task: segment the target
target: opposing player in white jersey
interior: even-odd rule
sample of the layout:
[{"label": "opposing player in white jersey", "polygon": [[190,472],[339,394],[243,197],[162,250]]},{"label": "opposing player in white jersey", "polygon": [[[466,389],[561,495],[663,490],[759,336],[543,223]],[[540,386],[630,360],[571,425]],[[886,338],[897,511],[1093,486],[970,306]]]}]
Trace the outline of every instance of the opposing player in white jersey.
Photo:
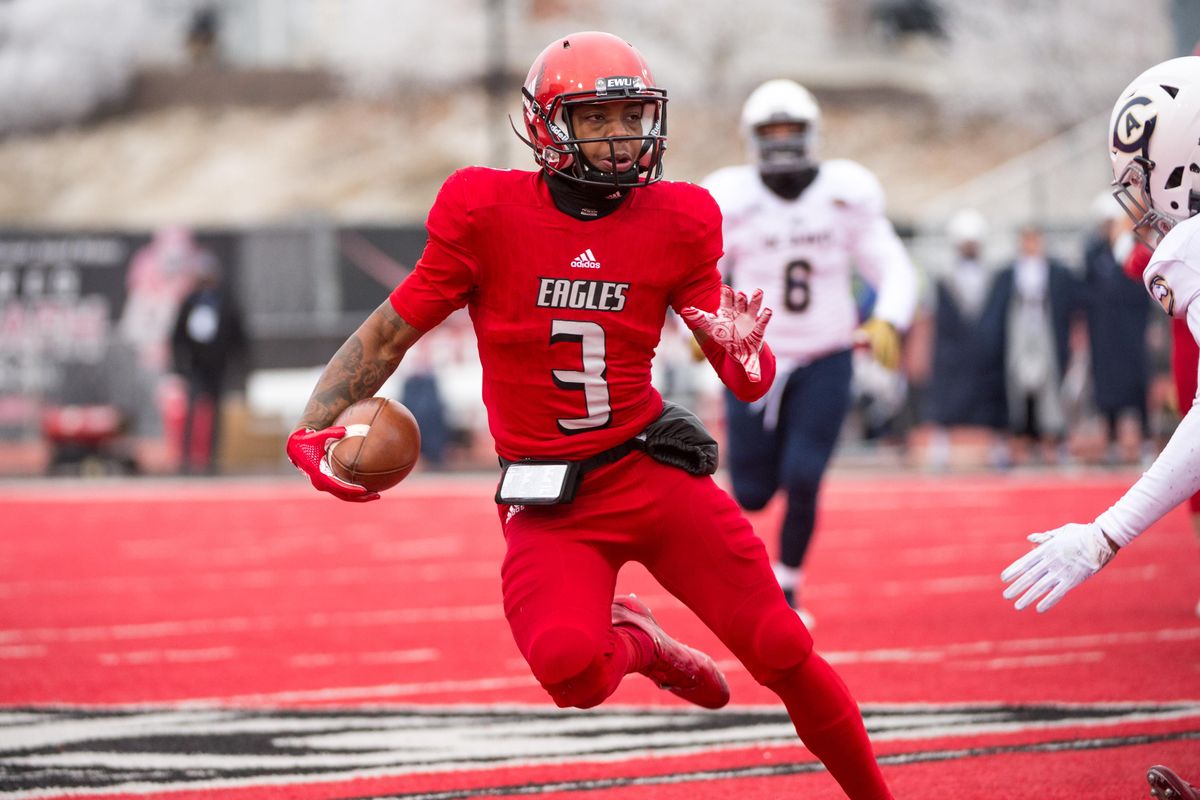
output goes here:
[{"label": "opposing player in white jersey", "polygon": [[[1142,72],[1120,95],[1110,117],[1109,138],[1115,196],[1155,250],[1142,275],[1146,289],[1167,314],[1186,321],[1190,334],[1200,343],[1200,191],[1200,56],[1171,59]],[[1056,605],[1066,593],[1102,569],[1116,553],[1177,505],[1200,489],[1200,403],[1194,402],[1153,464],[1116,503],[1090,523],[1072,523],[1027,537],[1037,546],[1003,570],[1004,594],[1020,610],[1036,601],[1040,613]],[[1200,800],[1200,789],[1164,766],[1154,766],[1146,773],[1152,797],[1177,800]]]},{"label": "opposing player in white jersey", "polygon": [[[816,154],[821,114],[809,91],[791,80],[771,80],[758,87],[745,102],[741,122],[754,163],[721,169],[702,181],[722,208],[725,255],[720,266],[726,282],[737,288],[762,287],[765,303],[775,311],[771,342],[780,372],[772,390],[763,400],[748,405],[727,394],[728,460],[736,499],[747,509],[762,509],[781,487],[787,496],[776,575],[791,605],[799,610],[803,563],[815,526],[818,490],[850,403],[853,346],[865,343],[882,365],[896,370],[900,355],[900,335],[911,322],[917,299],[916,273],[896,232],[884,214],[884,193],[873,173],[849,159],[819,161]],[[871,316],[863,323],[853,289],[855,272],[878,293]]]},{"label": "opposing player in white jersey", "polygon": [[[1117,99],[1110,120],[1110,151],[1115,182],[1115,195],[1140,230],[1147,231],[1154,252],[1142,276],[1146,288],[1167,314],[1186,320],[1192,336],[1200,338],[1200,209],[1200,57],[1191,56],[1165,61],[1138,76]],[[1015,598],[1018,611],[1037,600],[1037,611],[1047,611],[1069,591],[1100,570],[1122,548],[1200,487],[1200,405],[1193,404],[1156,460],[1124,496],[1092,522],[1068,525],[1027,537],[1038,546],[1004,570],[1005,598]]]}]

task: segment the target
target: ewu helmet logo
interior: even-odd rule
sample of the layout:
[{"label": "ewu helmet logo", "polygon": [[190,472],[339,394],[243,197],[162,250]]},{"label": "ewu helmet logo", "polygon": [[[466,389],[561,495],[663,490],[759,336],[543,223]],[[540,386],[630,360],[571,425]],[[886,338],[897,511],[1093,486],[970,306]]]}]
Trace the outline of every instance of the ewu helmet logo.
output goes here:
[{"label": "ewu helmet logo", "polygon": [[610,91],[617,91],[626,90],[641,91],[645,89],[644,82],[640,76],[611,76],[607,77],[597,78],[595,85],[595,91],[597,95],[605,95]]},{"label": "ewu helmet logo", "polygon": [[1173,316],[1175,300],[1173,290],[1169,285],[1165,277],[1161,275],[1155,275],[1151,280],[1149,288],[1151,295],[1160,305],[1168,315]]},{"label": "ewu helmet logo", "polygon": [[1157,113],[1150,98],[1138,96],[1129,100],[1116,116],[1112,137],[1112,145],[1123,153],[1138,153],[1148,158],[1149,143],[1156,124]]}]

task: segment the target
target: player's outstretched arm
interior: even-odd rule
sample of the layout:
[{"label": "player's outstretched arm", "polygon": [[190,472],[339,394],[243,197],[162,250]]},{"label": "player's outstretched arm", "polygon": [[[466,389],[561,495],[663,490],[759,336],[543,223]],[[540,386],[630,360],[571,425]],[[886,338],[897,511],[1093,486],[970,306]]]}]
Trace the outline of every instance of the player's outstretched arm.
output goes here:
[{"label": "player's outstretched arm", "polygon": [[287,441],[287,455],[294,465],[309,477],[314,487],[348,501],[359,502],[377,499],[379,495],[334,476],[327,460],[328,449],[345,435],[345,427],[329,427],[343,410],[359,400],[373,396],[398,366],[407,351],[423,333],[408,324],[396,313],[389,300],[381,304],[346,341],[335,354],[320,376],[296,429]]},{"label": "player's outstretched arm", "polygon": [[[715,314],[692,307],[681,309],[680,314],[685,323],[694,333],[704,352],[725,384],[741,399],[754,399],[767,391],[774,376],[774,358],[763,339],[766,326],[772,315],[771,309],[762,309],[762,291],[757,289],[749,299],[742,293],[722,285],[720,304]],[[729,359],[737,365],[736,372],[727,368]]]},{"label": "player's outstretched arm", "polygon": [[[1037,611],[1045,611],[1054,605],[1069,591],[1103,567],[1119,548],[1125,547],[1173,508],[1200,489],[1200,405],[1194,404],[1178,425],[1171,438],[1154,462],[1122,497],[1092,523],[1067,525],[1050,532],[1034,534],[1028,538],[1038,546],[1009,566],[1001,575],[1003,582],[1015,581],[1003,591],[1007,600],[1021,595],[1015,604],[1018,611],[1045,594],[1037,606]],[[1189,325],[1200,341],[1200,305],[1188,310]]]}]

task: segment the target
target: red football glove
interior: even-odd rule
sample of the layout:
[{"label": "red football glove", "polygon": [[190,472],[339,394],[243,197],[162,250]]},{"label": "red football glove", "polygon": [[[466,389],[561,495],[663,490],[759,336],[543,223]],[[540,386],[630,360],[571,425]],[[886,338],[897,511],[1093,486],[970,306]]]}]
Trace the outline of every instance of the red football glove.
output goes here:
[{"label": "red football glove", "polygon": [[335,426],[318,431],[308,428],[297,429],[289,436],[286,447],[288,458],[299,470],[307,475],[316,489],[329,493],[342,500],[350,502],[366,502],[379,499],[379,493],[366,490],[363,486],[345,481],[335,476],[328,460],[328,450],[346,435],[345,426]]},{"label": "red football glove", "polygon": [[685,322],[692,331],[703,331],[743,366],[747,377],[751,382],[759,382],[761,375],[759,353],[762,347],[764,330],[772,314],[771,309],[764,309],[759,314],[763,298],[762,290],[756,290],[748,301],[744,292],[734,292],[730,286],[721,285],[720,306],[715,314],[692,307],[684,308],[680,313]]}]

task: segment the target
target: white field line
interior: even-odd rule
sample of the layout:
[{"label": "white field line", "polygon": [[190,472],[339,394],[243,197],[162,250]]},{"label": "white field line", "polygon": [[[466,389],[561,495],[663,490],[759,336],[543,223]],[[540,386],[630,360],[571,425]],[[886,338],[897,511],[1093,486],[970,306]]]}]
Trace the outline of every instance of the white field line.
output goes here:
[{"label": "white field line", "polygon": [[961,658],[997,658],[1018,654],[1031,654],[1016,657],[1057,657],[1071,651],[1093,652],[1107,648],[1135,646],[1139,647],[1150,643],[1200,641],[1200,626],[1185,628],[1116,632],[1097,634],[1005,640],[987,640],[921,647],[873,649],[857,651],[822,651],[822,655],[832,664],[879,663],[929,663],[955,661]]},{"label": "white field line", "polygon": [[1037,669],[1075,663],[1097,663],[1106,659],[1106,653],[1099,651],[1084,651],[1084,652],[1055,655],[1008,657],[957,662],[949,665],[950,669],[969,670],[980,670]]},{"label": "white field line", "polygon": [[[84,503],[172,503],[180,501],[239,501],[339,503],[333,498],[313,490],[301,476],[290,478],[223,478],[201,481],[162,479],[124,479],[0,481],[0,505]],[[984,493],[995,489],[999,495],[1032,490],[1052,490],[1057,487],[1125,489],[1129,482],[1128,476],[1104,474],[1071,476],[1030,474],[989,478],[972,477],[940,479],[906,475],[873,476],[869,478],[841,477],[829,482],[823,501],[840,507],[861,508],[912,507],[914,499],[924,495],[937,496],[937,507],[944,507],[947,495],[960,499],[954,505],[995,505]],[[361,508],[386,508],[390,504],[402,504],[407,498],[422,499],[441,497],[479,499],[484,506],[489,505],[498,475],[487,473],[470,473],[457,476],[416,474],[378,501]],[[722,474],[718,475],[720,485],[728,485]],[[352,512],[351,504],[340,504]]]},{"label": "white field line", "polygon": [[325,688],[310,690],[296,690],[211,697],[191,698],[171,702],[172,707],[185,707],[193,705],[208,706],[215,704],[226,704],[242,706],[254,706],[306,702],[334,702],[376,700],[436,694],[466,694],[516,688],[538,688],[535,680],[526,669],[525,674],[465,680],[451,680],[411,683],[393,683],[371,686]]},{"label": "white field line", "polygon": [[422,609],[393,609],[357,612],[314,613],[290,617],[274,616],[245,616],[111,625],[0,630],[0,647],[29,642],[100,642],[131,641],[178,636],[193,636],[217,633],[240,633],[300,629],[388,626],[434,622],[470,622],[502,619],[502,610],[498,602],[480,606]]},{"label": "white field line", "polygon": [[136,665],[163,664],[209,663],[219,661],[229,661],[235,659],[236,651],[233,647],[221,646],[220,647],[189,649],[164,649],[122,652],[118,653],[101,653],[98,658],[101,664],[116,667]]},{"label": "white field line", "polygon": [[366,566],[342,566],[326,569],[285,567],[281,569],[258,567],[241,570],[217,571],[190,570],[186,575],[156,575],[112,576],[78,579],[15,580],[0,583],[0,599],[20,596],[75,595],[149,593],[166,588],[177,590],[183,585],[203,591],[270,588],[284,585],[291,591],[301,588],[341,586],[361,586],[384,582],[394,584],[420,582],[445,583],[449,581],[473,581],[498,578],[499,559],[487,560],[408,564],[396,562]]}]

